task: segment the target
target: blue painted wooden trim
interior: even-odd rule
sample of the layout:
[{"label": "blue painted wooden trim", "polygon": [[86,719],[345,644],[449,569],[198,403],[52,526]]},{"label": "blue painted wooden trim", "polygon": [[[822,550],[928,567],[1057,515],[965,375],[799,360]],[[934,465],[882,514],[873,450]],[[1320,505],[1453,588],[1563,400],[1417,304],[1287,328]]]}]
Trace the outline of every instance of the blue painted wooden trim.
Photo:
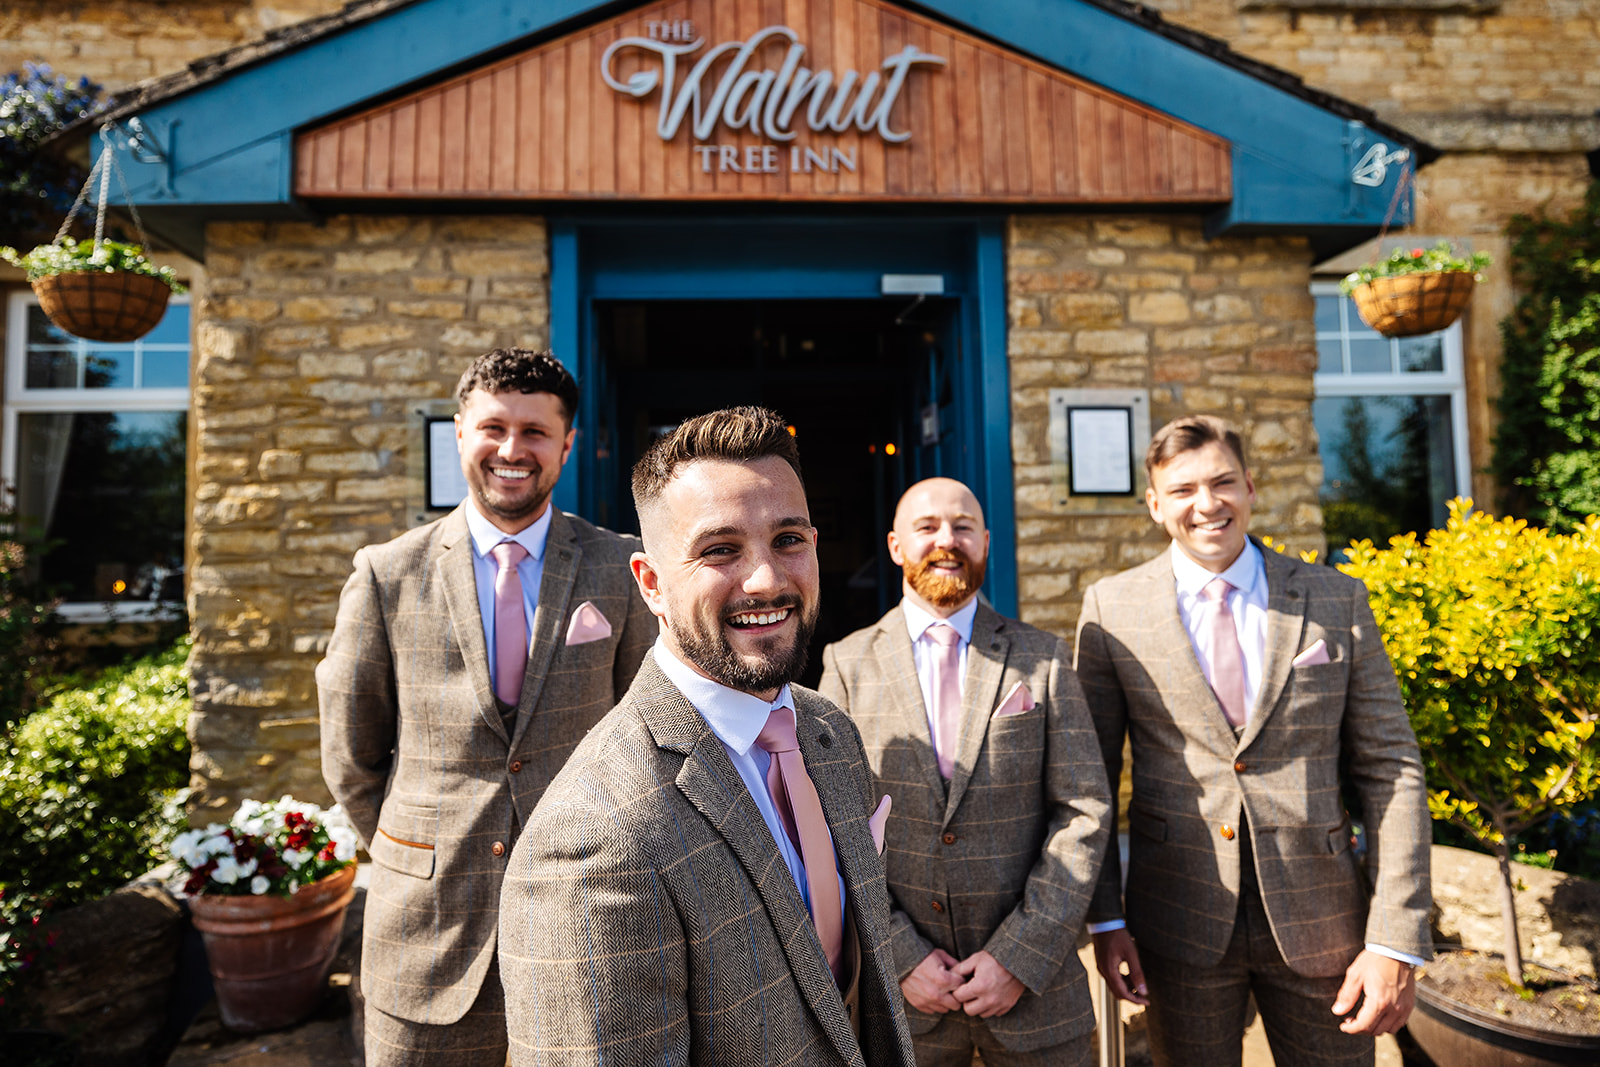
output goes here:
[{"label": "blue painted wooden trim", "polygon": [[[294,130],[424,80],[556,26],[610,9],[587,0],[534,0],[516,5],[497,0],[423,0],[267,60],[148,110],[142,117],[175,156],[170,166],[138,163],[120,149],[119,157],[138,204],[283,204],[291,194],[290,142]],[[1229,139],[1234,145],[1234,202],[1212,220],[1214,232],[1236,225],[1377,227],[1383,222],[1396,177],[1375,188],[1352,186],[1344,118],[1097,7],[1067,0],[921,0],[921,7],[1047,63]],[[182,122],[182,137],[171,136],[174,122]]]},{"label": "blue painted wooden trim", "polygon": [[999,612],[1015,618],[1018,612],[1019,588],[1016,552],[1015,479],[1012,459],[1004,225],[1003,218],[981,221],[977,228],[976,266],[977,322],[982,380],[982,483],[987,498],[983,503],[992,539],[987,582],[990,601]]},{"label": "blue painted wooden trim", "polygon": [[582,341],[580,296],[579,245],[577,228],[570,220],[552,219],[547,223],[550,267],[550,348],[576,378],[580,387],[580,407],[577,416],[578,436],[571,455],[552,495],[555,505],[565,511],[588,515],[594,514],[581,508],[580,489],[583,483],[584,434],[596,426],[597,398],[592,387],[595,377]]}]

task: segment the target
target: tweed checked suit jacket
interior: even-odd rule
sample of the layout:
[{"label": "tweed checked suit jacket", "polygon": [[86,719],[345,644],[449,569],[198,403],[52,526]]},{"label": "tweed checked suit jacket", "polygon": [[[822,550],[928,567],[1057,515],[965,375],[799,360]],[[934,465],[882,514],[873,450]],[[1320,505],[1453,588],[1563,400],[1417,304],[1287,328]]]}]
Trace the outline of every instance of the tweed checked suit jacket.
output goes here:
[{"label": "tweed checked suit jacket", "polygon": [[[1111,823],[1109,795],[1094,731],[1063,640],[979,605],[969,644],[958,755],[948,787],[939,772],[904,615],[898,605],[875,624],[825,648],[821,693],[847,711],[862,733],[877,788],[893,797],[884,857],[893,908],[895,966],[903,979],[937,946],[959,959],[985,949],[1028,987],[1011,1012],[985,1020],[993,1037],[1014,1052],[1046,1048],[1093,1030],[1094,1022],[1085,972],[1076,955],[1076,941],[1094,888]],[[996,718],[993,713],[1018,681],[1026,684],[1037,705],[1032,711]],[[906,1006],[913,1035],[931,1030],[940,1019]]]},{"label": "tweed checked suit jacket", "polygon": [[[1176,961],[1211,967],[1221,959],[1231,936],[1240,887],[1240,827],[1247,827],[1264,907],[1285,963],[1306,977],[1340,975],[1367,942],[1423,958],[1430,957],[1430,828],[1419,752],[1363,584],[1334,570],[1263,550],[1269,599],[1261,691],[1243,733],[1236,737],[1203,674],[1178,610],[1171,560],[1166,554],[1089,588],[1078,629],[1077,669],[1093,715],[1111,782],[1119,779],[1125,734],[1133,752],[1126,893],[1119,890],[1120,863],[1115,851],[1108,857],[1089,916],[1091,923],[1124,917],[1135,940]],[[1350,826],[1340,788],[1345,780],[1359,802],[1369,847],[1364,870],[1350,849]],[[1330,662],[1296,666],[1292,660],[1321,640]]]},{"label": "tweed checked suit jacket", "polygon": [[[474,1001],[495,953],[498,891],[510,848],[549,783],[581,739],[623,693],[658,631],[627,566],[638,543],[557,511],[551,521],[526,673],[513,729],[508,732],[494,699],[473,568],[471,537],[460,507],[442,519],[356,553],[326,657],[316,670],[321,711],[323,772],[332,795],[345,807],[375,862],[364,920],[363,993],[378,1009],[418,1023],[449,1024],[460,1019]],[[594,604],[612,625],[611,637],[572,646],[564,644],[571,613],[586,600]]]},{"label": "tweed checked suit jacket", "polygon": [[870,779],[859,736],[845,714],[810,691],[793,686],[800,749],[829,823],[860,948],[858,1040],[806,909],[767,825],[717,736],[649,656],[624,700],[590,733],[546,794],[513,854],[501,896],[501,967],[513,1064],[702,1065],[855,1065],[914,1067],[891,951],[889,908],[881,865],[869,831]]}]

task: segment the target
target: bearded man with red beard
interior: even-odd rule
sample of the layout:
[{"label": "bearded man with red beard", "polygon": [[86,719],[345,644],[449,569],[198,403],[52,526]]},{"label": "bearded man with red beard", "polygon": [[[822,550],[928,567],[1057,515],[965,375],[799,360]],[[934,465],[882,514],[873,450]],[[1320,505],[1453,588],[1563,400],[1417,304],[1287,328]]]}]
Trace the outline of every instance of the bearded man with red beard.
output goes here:
[{"label": "bearded man with red beard", "polygon": [[821,693],[847,711],[860,729],[877,789],[893,797],[883,856],[895,922],[891,944],[919,1066],[971,1064],[975,1048],[992,1067],[1089,1064],[1094,1023],[1086,976],[1074,947],[1099,873],[1113,814],[1094,729],[1064,640],[993,611],[980,597],[990,540],[976,496],[960,481],[935,477],[912,486],[899,501],[887,547],[903,573],[903,601],[875,624],[825,648]]}]

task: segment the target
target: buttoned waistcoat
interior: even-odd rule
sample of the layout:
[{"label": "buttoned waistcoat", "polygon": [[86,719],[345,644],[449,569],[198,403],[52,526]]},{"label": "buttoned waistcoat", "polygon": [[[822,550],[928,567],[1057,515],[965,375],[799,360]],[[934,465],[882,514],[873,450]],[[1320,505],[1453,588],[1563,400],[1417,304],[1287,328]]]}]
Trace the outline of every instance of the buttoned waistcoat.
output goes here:
[{"label": "buttoned waistcoat", "polygon": [[889,909],[882,868],[870,834],[870,777],[858,734],[843,713],[809,690],[793,687],[799,747],[827,818],[846,891],[844,905],[860,939],[859,1041],[794,881],[760,812],[718,737],[648,656],[628,694],[587,738],[547,792],[515,849],[501,896],[501,962],[513,1064],[704,1065],[914,1065],[891,953]]},{"label": "buttoned waistcoat", "polygon": [[[968,650],[958,751],[948,787],[940,775],[904,615],[896,606],[881,621],[825,648],[822,693],[845,709],[861,731],[877,788],[893,797],[884,857],[893,907],[896,973],[903,978],[936,947],[960,959],[985,949],[1028,987],[1011,1012],[984,1020],[993,1036],[1009,1049],[1027,1051],[1046,1048],[1090,1031],[1094,1024],[1086,977],[1076,954],[1076,941],[1095,885],[1111,822],[1106,780],[1089,714],[1061,639],[979,605]],[[1027,686],[1036,707],[997,718],[994,713],[1019,682]],[[913,1035],[933,1029],[939,1018],[906,1008]]]},{"label": "buttoned waistcoat", "polygon": [[[1091,922],[1122,918],[1141,945],[1180,962],[1212,967],[1221,959],[1231,936],[1240,888],[1241,834],[1247,830],[1263,904],[1284,961],[1300,975],[1327,976],[1342,973],[1367,941],[1427,959],[1430,955],[1430,828],[1419,751],[1363,585],[1332,568],[1309,564],[1263,548],[1268,594],[1268,624],[1260,690],[1245,729],[1236,736],[1205,678],[1177,609],[1173,572],[1168,555],[1094,584],[1086,594],[1078,631],[1076,667],[1090,706],[1111,782],[1120,777],[1125,736],[1133,753],[1126,891],[1119,890],[1120,862],[1109,855],[1089,916]],[[1368,854],[1363,866],[1352,851],[1345,785],[1367,832]],[[1293,664],[1321,640],[1328,662]]]},{"label": "buttoned waistcoat", "polygon": [[[625,690],[658,631],[627,566],[638,543],[557,511],[551,520],[520,703],[508,730],[492,691],[467,523],[460,508],[442,519],[356,553],[326,657],[317,668],[324,776],[333,795],[344,806],[375,862],[364,919],[363,992],[374,1007],[417,1023],[447,1024],[457,1021],[473,1003],[494,956],[500,880],[517,832],[578,742]],[[593,602],[611,625],[610,637],[569,647],[565,641],[571,613],[585,601]]]}]

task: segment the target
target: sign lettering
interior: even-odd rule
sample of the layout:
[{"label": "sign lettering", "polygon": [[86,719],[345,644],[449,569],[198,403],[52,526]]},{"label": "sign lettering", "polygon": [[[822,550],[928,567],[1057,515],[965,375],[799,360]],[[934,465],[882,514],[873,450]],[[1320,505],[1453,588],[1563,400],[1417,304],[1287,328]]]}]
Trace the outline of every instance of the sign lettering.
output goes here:
[{"label": "sign lettering", "polygon": [[[795,118],[804,107],[804,124],[813,132],[875,131],[887,143],[901,143],[913,136],[910,130],[894,130],[890,124],[890,114],[913,66],[945,66],[946,59],[910,45],[884,59],[880,72],[814,70],[801,64],[807,50],[795,31],[785,26],[768,26],[744,41],[727,41],[705,51],[680,77],[680,70],[705,43],[703,38],[686,39],[694,32],[692,21],[647,21],[647,36],[628,36],[613,42],[601,56],[601,76],[611,89],[640,100],[661,90],[657,134],[664,141],[674,140],[686,116],[692,114],[691,127],[695,140],[710,140],[719,123],[731,130],[747,129],[773,141],[786,142],[796,137]],[[751,64],[758,51],[770,42],[789,44],[780,68],[755,70]],[[623,81],[614,74],[614,57],[628,50],[655,59]],[[711,68],[726,57],[727,65],[713,85]]]}]

